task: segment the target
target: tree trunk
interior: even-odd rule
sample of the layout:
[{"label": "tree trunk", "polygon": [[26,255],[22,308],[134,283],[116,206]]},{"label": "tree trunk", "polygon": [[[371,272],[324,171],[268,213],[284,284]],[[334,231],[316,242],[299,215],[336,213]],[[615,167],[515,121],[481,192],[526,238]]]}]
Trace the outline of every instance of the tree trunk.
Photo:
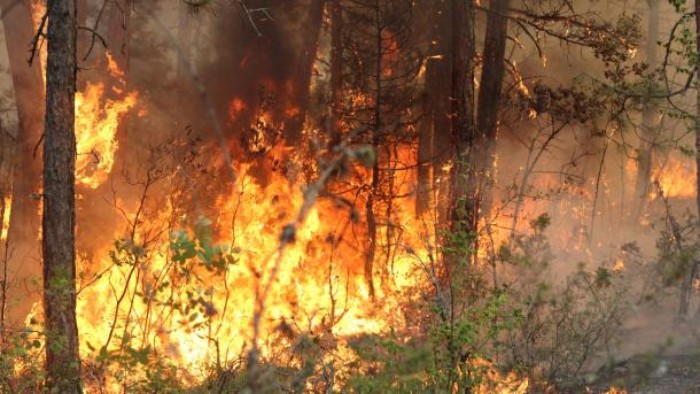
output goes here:
[{"label": "tree trunk", "polygon": [[35,58],[32,66],[28,64],[28,50],[34,34],[31,10],[28,1],[0,0],[0,6],[4,14],[2,22],[4,27],[8,55],[14,88],[19,125],[16,154],[12,204],[8,238],[10,239],[13,256],[9,270],[26,292],[21,295],[22,302],[15,308],[8,310],[9,324],[22,323],[34,301],[38,301],[37,292],[31,281],[40,276],[40,245],[37,239],[40,223],[38,194],[41,186],[41,156],[35,154],[35,148],[40,141],[43,129],[44,111],[43,103],[44,90],[39,56]]},{"label": "tree trunk", "polygon": [[[447,182],[439,182],[440,171],[451,158],[450,116],[451,106],[450,94],[451,90],[451,36],[451,15],[448,1],[442,0],[436,0],[428,3],[427,12],[431,13],[430,33],[428,39],[432,49],[428,52],[429,57],[425,63],[426,70],[425,75],[424,118],[421,122],[420,127],[418,161],[419,165],[418,174],[418,189],[416,211],[418,215],[423,214],[429,207],[432,196],[436,192],[441,195],[439,188]],[[438,208],[438,215],[442,218],[442,210]]]},{"label": "tree trunk", "polygon": [[294,110],[285,123],[287,130],[287,143],[294,147],[300,140],[301,134],[306,116],[307,108],[309,104],[310,86],[314,65],[316,58],[319,36],[321,29],[326,0],[312,0],[310,6],[304,34],[302,48],[297,69],[294,75],[293,90],[291,97],[291,104],[295,107]]},{"label": "tree trunk", "polygon": [[12,194],[13,172],[13,165],[15,153],[15,144],[14,139],[10,133],[6,131],[0,121],[0,269],[2,273],[0,277],[0,348],[5,349],[6,316],[8,273],[8,261],[9,251],[7,248],[7,231],[5,219],[5,215],[10,213],[10,198]]},{"label": "tree trunk", "polygon": [[478,167],[478,182],[482,184],[482,193],[481,210],[482,214],[488,214],[491,202],[490,193],[491,186],[494,181],[493,166],[496,143],[502,84],[505,72],[505,56],[508,21],[506,15],[508,11],[509,0],[491,0],[490,7],[488,14],[484,47],[482,72],[478,100],[478,110],[476,124],[478,132],[479,146],[478,153],[480,157],[476,159]]},{"label": "tree trunk", "polygon": [[[632,216],[636,220],[641,220],[644,214],[649,194],[649,188],[653,165],[653,159],[657,136],[658,124],[657,126],[658,108],[654,100],[649,99],[644,108],[641,136],[637,153],[637,161],[638,165],[633,205],[636,209]],[[658,65],[658,51],[657,44],[659,33],[659,0],[649,0],[647,47],[647,61],[650,70],[654,70]]]},{"label": "tree trunk", "polygon": [[[13,136],[5,129],[1,121],[0,122],[0,211],[0,234],[3,234],[7,230],[4,226],[3,220],[5,209],[10,209],[4,205],[11,195],[13,176],[13,159],[15,155],[15,144]],[[0,240],[0,248],[2,245],[1,238]],[[0,256],[0,261],[3,259]]]},{"label": "tree trunk", "polygon": [[368,235],[368,242],[365,254],[365,264],[364,268],[366,281],[368,286],[370,296],[375,299],[375,289],[373,276],[377,242],[377,222],[374,210],[374,205],[375,199],[378,193],[380,180],[379,167],[379,155],[380,135],[382,131],[383,123],[382,117],[383,95],[382,66],[384,58],[384,48],[382,18],[379,1],[375,3],[374,16],[376,25],[375,38],[375,54],[376,56],[374,68],[375,85],[373,109],[373,119],[372,130],[370,130],[370,135],[372,145],[377,152],[377,157],[374,162],[371,173],[372,179],[369,189],[365,207]]},{"label": "tree trunk", "polygon": [[453,56],[452,63],[452,136],[455,148],[455,161],[452,168],[451,185],[451,226],[453,231],[474,233],[477,228],[479,205],[480,199],[476,175],[473,150],[475,141],[474,102],[474,59],[475,55],[474,32],[474,10],[472,0],[453,0],[452,5],[452,52]]},{"label": "tree trunk", "polygon": [[48,4],[49,15],[47,36],[48,48],[46,79],[47,86],[44,153],[44,174],[43,235],[42,245],[44,262],[44,296],[46,348],[47,388],[49,392],[66,393],[81,393],[79,353],[78,355],[78,332],[75,311],[76,306],[75,237],[75,175],[76,143],[74,126],[75,116],[77,11],[75,0],[50,0]]},{"label": "tree trunk", "polygon": [[331,0],[331,8],[330,12],[331,24],[331,86],[332,118],[330,128],[331,138],[330,147],[338,146],[341,142],[341,117],[343,110],[343,73],[344,69],[343,62],[343,40],[342,36],[343,26],[343,13],[341,0]]}]

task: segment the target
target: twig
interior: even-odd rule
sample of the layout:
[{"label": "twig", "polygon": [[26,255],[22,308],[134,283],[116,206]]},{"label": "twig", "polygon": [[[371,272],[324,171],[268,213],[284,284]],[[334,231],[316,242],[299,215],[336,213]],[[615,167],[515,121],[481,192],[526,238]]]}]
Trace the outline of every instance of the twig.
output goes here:
[{"label": "twig", "polygon": [[[96,18],[95,22],[92,29],[93,33],[97,31],[106,7],[110,0],[104,0]],[[104,39],[100,35],[93,34],[91,38],[90,44],[82,60],[85,61],[88,59],[94,47],[95,39],[98,35],[106,49],[107,46]]]},{"label": "twig", "polygon": [[44,14],[41,19],[40,24],[31,42],[30,56],[28,62],[30,66],[32,65],[35,57],[38,52],[40,47],[40,43],[41,39],[45,37],[44,30],[48,17],[48,9]]}]

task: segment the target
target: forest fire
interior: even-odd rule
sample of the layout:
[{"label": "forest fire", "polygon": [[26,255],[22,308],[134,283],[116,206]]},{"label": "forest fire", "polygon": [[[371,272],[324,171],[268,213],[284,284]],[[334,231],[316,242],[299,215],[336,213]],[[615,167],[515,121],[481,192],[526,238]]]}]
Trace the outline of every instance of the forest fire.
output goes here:
[{"label": "forest fire", "polygon": [[[646,11],[630,16],[626,7],[561,1],[522,4],[506,0],[330,1],[178,1],[176,7],[155,2],[77,0],[0,2],[6,52],[0,51],[0,104],[0,115],[0,392],[117,393],[435,392],[456,393],[613,392],[635,391],[637,368],[662,383],[669,363],[632,363],[650,347],[668,349],[656,331],[677,334],[685,351],[698,343],[689,318],[698,309],[700,262],[697,171],[692,137],[700,112],[694,100],[697,42],[686,31],[700,15],[650,2]],[[649,316],[664,327],[648,327]]]},{"label": "forest fire", "polygon": [[[171,242],[190,235],[203,248],[212,247],[214,243],[227,245],[219,257],[232,260],[221,268],[208,267],[201,262],[188,268],[185,261],[177,261],[177,256],[186,252],[173,249],[166,236],[151,240],[136,237],[133,242],[149,246],[122,244],[115,249],[112,244],[94,253],[103,257],[98,262],[85,260],[78,269],[88,273],[84,285],[79,285],[78,312],[83,356],[87,359],[106,354],[120,354],[130,349],[156,348],[181,365],[187,365],[191,375],[182,379],[202,379],[207,366],[215,361],[225,364],[233,360],[251,341],[256,306],[255,299],[268,283],[266,307],[259,335],[264,357],[270,357],[306,335],[318,336],[331,349],[348,347],[341,343],[350,336],[385,333],[392,327],[402,327],[407,323],[400,309],[412,298],[403,296],[402,291],[415,287],[420,277],[414,275],[421,245],[414,229],[402,226],[407,236],[403,241],[406,247],[396,250],[391,266],[385,267],[382,276],[382,292],[371,300],[363,274],[364,260],[352,242],[343,241],[349,234],[351,219],[347,212],[328,202],[321,202],[310,212],[306,221],[296,234],[294,244],[278,257],[278,243],[283,227],[303,205],[302,193],[280,175],[275,175],[263,186],[249,175],[249,165],[241,165],[236,172],[240,176],[232,190],[217,199],[215,209],[218,214],[214,223],[202,218],[196,222],[194,233],[174,233]],[[167,224],[177,208],[170,206],[159,210],[149,222]],[[396,207],[397,214],[411,224],[413,220],[408,199],[407,207]],[[159,289],[167,288],[169,282],[178,287],[176,293],[164,293]],[[276,278],[271,280],[272,265],[281,257]],[[349,357],[353,352],[339,350],[342,357]],[[167,304],[180,302],[183,308]]]}]

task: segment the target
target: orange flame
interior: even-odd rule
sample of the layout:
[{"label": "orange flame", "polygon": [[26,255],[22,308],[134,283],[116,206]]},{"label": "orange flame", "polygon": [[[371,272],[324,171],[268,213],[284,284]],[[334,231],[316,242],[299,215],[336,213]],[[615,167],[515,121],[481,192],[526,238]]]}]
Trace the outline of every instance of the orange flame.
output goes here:
[{"label": "orange flame", "polygon": [[11,206],[12,201],[10,196],[6,196],[4,199],[4,206],[3,215],[0,219],[1,219],[2,227],[0,230],[0,240],[4,240],[7,239],[8,230],[10,222]]},{"label": "orange flame", "polygon": [[657,179],[660,187],[666,197],[691,199],[696,197],[697,190],[695,164],[693,158],[682,156],[676,153],[669,154],[668,161],[661,168],[657,170],[654,179]]},{"label": "orange flame", "polygon": [[[103,82],[93,83],[88,82],[84,92],[76,93],[76,122],[75,126],[78,157],[76,161],[76,178],[78,183],[94,189],[106,180],[114,164],[114,158],[118,145],[116,139],[116,134],[120,121],[127,112],[135,106],[138,95],[135,91],[125,95],[122,88],[113,88],[113,93],[119,98],[113,99],[107,98],[105,94],[105,86]],[[107,52],[108,67],[113,77],[123,78],[124,75]],[[124,84],[122,79],[119,83]]]}]

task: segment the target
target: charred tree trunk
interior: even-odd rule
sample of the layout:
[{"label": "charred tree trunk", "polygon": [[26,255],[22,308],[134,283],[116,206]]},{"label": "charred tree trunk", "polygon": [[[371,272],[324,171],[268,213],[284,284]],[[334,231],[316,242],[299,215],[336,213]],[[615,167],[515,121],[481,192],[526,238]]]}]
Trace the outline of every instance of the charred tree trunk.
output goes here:
[{"label": "charred tree trunk", "polygon": [[290,146],[294,146],[299,142],[304,124],[307,108],[309,104],[310,86],[313,71],[313,67],[316,57],[319,37],[323,20],[323,12],[326,4],[326,0],[312,0],[310,5],[306,28],[304,34],[304,39],[297,69],[295,73],[292,96],[292,103],[295,107],[295,111],[285,123],[287,130],[287,141]]},{"label": "charred tree trunk", "polygon": [[40,223],[38,195],[41,187],[41,157],[35,153],[35,148],[40,141],[43,131],[44,111],[43,102],[44,90],[39,56],[35,58],[32,65],[27,64],[29,50],[34,32],[31,10],[27,1],[18,2],[13,0],[0,0],[0,6],[3,12],[3,23],[19,121],[11,214],[8,237],[11,241],[13,253],[10,270],[20,284],[28,290],[21,296],[26,300],[8,312],[10,323],[21,323],[26,316],[35,298],[36,291],[30,284],[32,279],[40,277],[40,245],[37,239]]},{"label": "charred tree trunk", "polygon": [[[635,189],[634,205],[636,208],[632,217],[636,220],[641,219],[645,211],[649,193],[650,181],[652,175],[653,163],[653,159],[657,136],[657,126],[658,107],[653,99],[649,99],[644,108],[641,136],[637,153],[637,161],[638,165]],[[657,44],[659,33],[659,0],[649,0],[647,47],[647,61],[650,70],[654,70],[658,65],[658,51]]]},{"label": "charred tree trunk", "polygon": [[451,26],[451,16],[448,0],[436,0],[428,4],[428,12],[432,13],[431,31],[429,39],[431,47],[426,61],[424,107],[424,117],[420,126],[418,161],[419,165],[418,174],[418,188],[416,212],[421,216],[429,207],[433,193],[437,191],[441,183],[437,182],[440,175],[440,171],[451,157],[450,119],[451,103],[450,99],[451,85],[451,56],[450,52],[451,46],[450,30]]},{"label": "charred tree trunk", "polygon": [[330,128],[331,137],[330,146],[333,147],[341,144],[341,118],[343,111],[343,73],[344,69],[343,54],[343,12],[341,0],[331,0],[330,19],[331,17],[331,84],[332,118]]},{"label": "charred tree trunk", "polygon": [[509,0],[491,0],[490,7],[488,14],[484,47],[482,72],[478,100],[478,111],[476,122],[479,142],[477,164],[480,168],[478,181],[481,185],[482,193],[481,212],[486,215],[490,209],[490,188],[494,180],[493,165],[495,151],[502,84],[505,72],[505,54],[508,22],[506,14],[508,10]]},{"label": "charred tree trunk", "polygon": [[74,126],[75,116],[77,21],[75,0],[51,0],[48,4],[48,48],[46,80],[47,85],[44,154],[44,174],[43,235],[42,245],[44,262],[44,299],[46,343],[47,388],[49,392],[68,393],[81,393],[77,322],[75,312],[76,305],[75,234],[75,175],[76,143]]},{"label": "charred tree trunk", "polygon": [[[15,143],[13,136],[5,129],[1,121],[0,122],[0,235],[7,231],[7,229],[3,220],[5,211],[10,208],[6,203],[11,196],[12,185],[13,181],[13,163]],[[0,239],[0,249],[2,246],[2,239]],[[3,259],[0,256],[0,261]]]},{"label": "charred tree trunk", "polygon": [[0,121],[0,268],[2,271],[0,278],[0,349],[5,349],[6,316],[8,275],[8,258],[10,253],[7,242],[7,231],[5,219],[5,215],[10,213],[10,198],[12,193],[13,171],[13,160],[15,153],[15,143],[10,133],[5,130]]},{"label": "charred tree trunk", "polygon": [[[379,187],[379,157],[377,157],[372,168],[371,175],[371,182],[365,208],[367,222],[368,238],[368,242],[365,259],[365,277],[370,295],[374,300],[375,294],[375,290],[373,278],[374,265],[374,261],[376,253],[377,235],[377,222],[374,211],[374,204]],[[376,79],[373,108],[373,123],[371,133],[371,142],[374,148],[378,150],[380,142],[380,135],[382,127],[382,112],[381,108],[383,104],[382,95],[382,70],[384,46],[383,37],[383,27],[381,24],[381,14],[378,1],[375,10],[376,31],[375,42],[376,57],[374,70]]]},{"label": "charred tree trunk", "polygon": [[454,163],[452,168],[451,191],[451,227],[453,231],[473,233],[477,230],[480,200],[476,168],[479,163],[475,163],[475,147],[476,137],[474,117],[474,65],[473,60],[475,56],[474,31],[474,12],[472,0],[453,0],[452,5],[452,56],[452,125],[452,136],[455,148]]}]

